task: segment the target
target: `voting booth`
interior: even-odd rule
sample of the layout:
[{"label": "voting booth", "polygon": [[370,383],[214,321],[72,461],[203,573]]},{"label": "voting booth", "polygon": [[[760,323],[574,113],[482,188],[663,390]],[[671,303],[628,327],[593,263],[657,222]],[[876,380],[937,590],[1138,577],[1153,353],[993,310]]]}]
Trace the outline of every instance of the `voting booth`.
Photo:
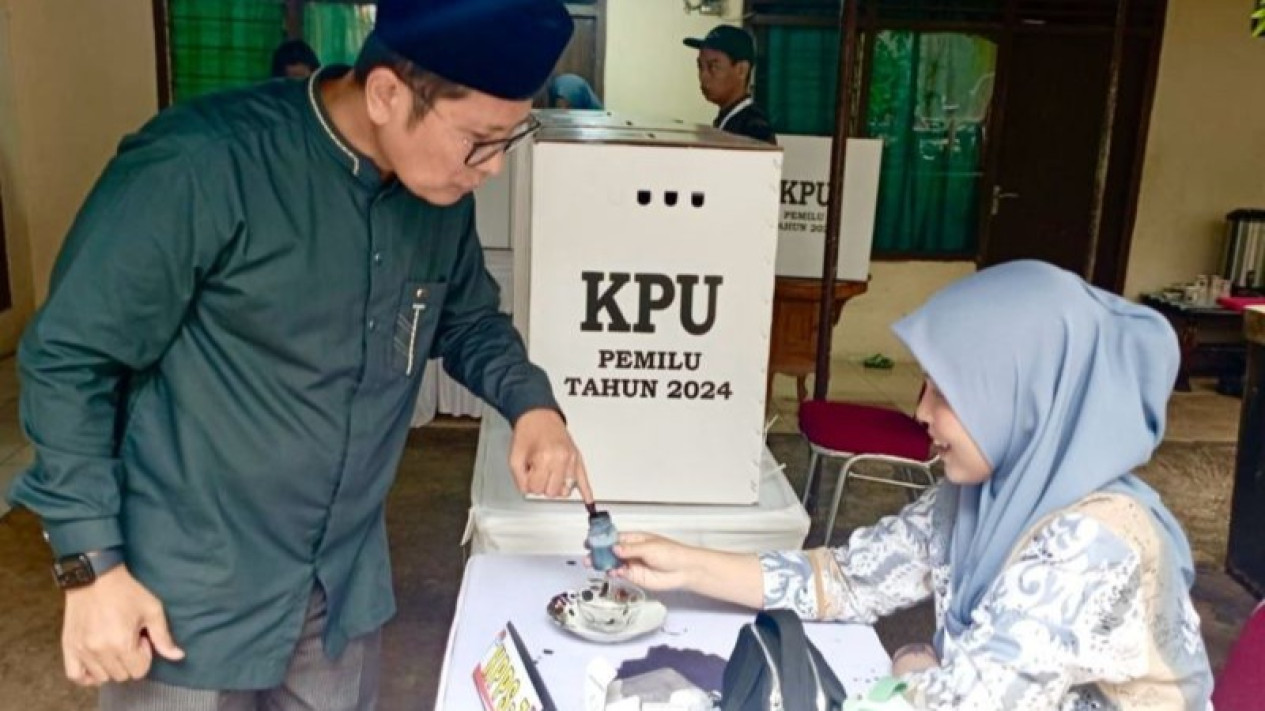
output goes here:
[{"label": "voting booth", "polygon": [[571,432],[584,456],[593,486],[604,501],[692,504],[756,504],[764,461],[765,388],[777,242],[782,153],[779,148],[712,129],[671,122],[643,123],[599,113],[591,115],[545,115],[543,128],[515,159],[519,179],[529,179],[529,189],[514,190],[515,215],[528,214],[514,240],[515,261],[527,275],[525,332],[530,357],[548,373]]},{"label": "voting booth", "polygon": [[[797,135],[781,135],[778,140],[784,151],[776,272],[778,276],[820,279],[822,274],[833,140],[829,137]],[[869,277],[883,144],[882,138],[849,138],[847,142],[839,230],[839,244],[836,277],[842,281],[867,281]]]}]

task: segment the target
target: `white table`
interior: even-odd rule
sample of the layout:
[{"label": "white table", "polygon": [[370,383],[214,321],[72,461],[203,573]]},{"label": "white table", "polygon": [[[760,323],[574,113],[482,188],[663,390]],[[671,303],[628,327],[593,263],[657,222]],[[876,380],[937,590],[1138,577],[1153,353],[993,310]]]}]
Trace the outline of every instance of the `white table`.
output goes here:
[{"label": "white table", "polygon": [[[741,626],[755,618],[752,611],[681,592],[655,594],[668,608],[668,619],[662,631],[622,644],[604,645],[587,642],[560,629],[546,616],[546,606],[555,593],[582,586],[590,574],[579,559],[561,556],[482,554],[468,560],[450,633],[435,706],[436,711],[476,711],[482,708],[472,680],[472,671],[506,621],[514,622],[559,711],[583,710],[583,682],[588,661],[601,655],[617,667],[625,660],[644,658],[650,647],[664,645],[698,650],[728,658]],[[890,670],[890,660],[871,626],[828,623],[807,623],[805,631],[822,652],[850,694],[861,693]]]}]

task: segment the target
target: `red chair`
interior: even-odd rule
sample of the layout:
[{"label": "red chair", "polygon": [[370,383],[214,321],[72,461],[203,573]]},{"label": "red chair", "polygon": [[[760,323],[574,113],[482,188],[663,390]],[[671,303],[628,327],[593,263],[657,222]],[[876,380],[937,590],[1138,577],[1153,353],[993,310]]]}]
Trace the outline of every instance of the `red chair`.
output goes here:
[{"label": "red chair", "polygon": [[[930,456],[931,440],[924,427],[911,417],[901,412],[887,408],[821,400],[809,400],[801,403],[799,410],[799,429],[812,451],[802,502],[807,504],[822,459],[840,459],[841,467],[825,532],[824,545],[829,546],[845,488],[850,478],[897,486],[918,492],[936,483],[931,468],[938,458]],[[863,462],[883,462],[892,466],[893,476],[882,476],[854,471],[854,466]]]},{"label": "red chair", "polygon": [[1231,650],[1221,674],[1216,681],[1212,699],[1214,708],[1218,711],[1258,711],[1265,708],[1265,604],[1257,607],[1248,620]]}]

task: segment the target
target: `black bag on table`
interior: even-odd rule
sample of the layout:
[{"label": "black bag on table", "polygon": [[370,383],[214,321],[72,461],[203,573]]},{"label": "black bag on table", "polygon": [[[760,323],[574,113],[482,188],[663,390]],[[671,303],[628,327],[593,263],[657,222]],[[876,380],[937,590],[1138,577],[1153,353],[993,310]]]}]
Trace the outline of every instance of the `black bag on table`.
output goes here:
[{"label": "black bag on table", "polygon": [[820,652],[805,635],[802,622],[795,613],[788,610],[770,610],[759,613],[754,622],[743,627],[724,671],[721,706],[722,711],[839,711],[846,696],[842,685]]}]

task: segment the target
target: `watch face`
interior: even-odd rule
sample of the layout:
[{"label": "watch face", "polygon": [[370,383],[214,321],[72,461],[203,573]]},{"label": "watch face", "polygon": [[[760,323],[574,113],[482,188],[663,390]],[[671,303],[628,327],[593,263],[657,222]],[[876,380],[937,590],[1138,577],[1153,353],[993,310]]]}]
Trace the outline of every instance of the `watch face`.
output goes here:
[{"label": "watch face", "polygon": [[59,586],[64,589],[70,589],[82,587],[89,585],[95,581],[95,575],[88,556],[82,555],[68,556],[55,561],[53,567],[54,578]]}]

